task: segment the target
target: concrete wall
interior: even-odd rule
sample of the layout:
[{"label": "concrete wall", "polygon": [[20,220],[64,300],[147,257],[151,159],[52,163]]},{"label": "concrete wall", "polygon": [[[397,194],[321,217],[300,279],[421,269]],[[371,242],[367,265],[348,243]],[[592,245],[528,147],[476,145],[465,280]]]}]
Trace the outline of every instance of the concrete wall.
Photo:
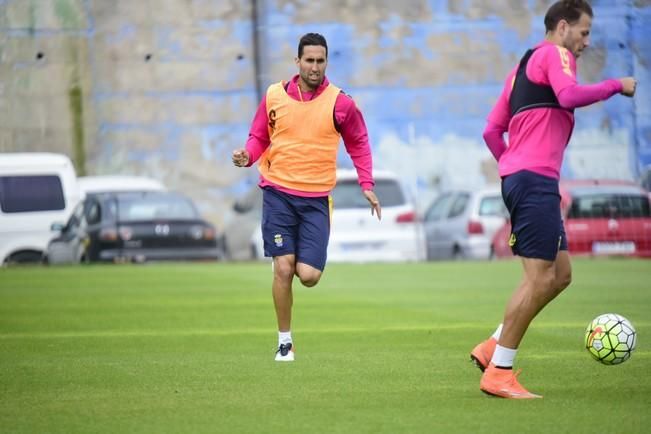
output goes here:
[{"label": "concrete wall", "polygon": [[94,146],[96,124],[90,94],[92,76],[89,61],[89,15],[86,11],[82,0],[56,1],[0,0],[0,151],[20,151],[45,150],[65,153],[74,158],[79,170],[84,171],[85,151],[87,146]]},{"label": "concrete wall", "polygon": [[[54,150],[72,155],[79,171],[91,174],[121,173],[151,175],[197,199],[203,213],[218,224],[232,200],[256,182],[255,170],[238,170],[230,166],[230,151],[244,143],[259,99],[257,86],[288,78],[297,71],[293,62],[299,36],[309,31],[321,32],[328,39],[330,51],[328,77],[353,96],[364,113],[371,137],[376,166],[404,173],[406,182],[425,199],[442,186],[480,185],[495,178],[495,165],[480,138],[485,118],[500,91],[506,74],[525,50],[544,37],[543,16],[550,2],[539,0],[430,0],[378,1],[341,0],[310,2],[295,0],[0,0],[0,151],[25,150]],[[564,177],[602,176],[633,179],[643,165],[651,164],[651,39],[648,30],[651,24],[651,1],[645,0],[594,1],[593,47],[579,60],[580,80],[589,83],[608,77],[635,75],[640,82],[635,100],[619,97],[577,112],[577,129],[565,159]],[[259,64],[254,63],[256,35],[259,46]],[[342,152],[341,165],[349,164]]]}]

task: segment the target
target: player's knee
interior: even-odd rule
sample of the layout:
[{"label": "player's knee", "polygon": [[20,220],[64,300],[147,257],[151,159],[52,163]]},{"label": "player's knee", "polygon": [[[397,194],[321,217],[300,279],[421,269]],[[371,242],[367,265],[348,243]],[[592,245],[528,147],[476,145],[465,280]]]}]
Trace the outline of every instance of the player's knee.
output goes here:
[{"label": "player's knee", "polygon": [[295,272],[295,268],[293,264],[289,261],[280,260],[274,262],[274,274],[275,278],[284,281],[291,281],[293,278]]},{"label": "player's knee", "polygon": [[541,295],[546,294],[551,291],[555,290],[556,282],[556,277],[553,272],[544,272],[546,273],[541,273],[535,276],[533,280],[534,287],[539,289],[538,290]]},{"label": "player's knee", "polygon": [[302,284],[306,287],[312,287],[316,285],[319,281],[322,273],[317,270],[311,269],[313,270],[303,270],[299,269],[298,276]]},{"label": "player's knee", "polygon": [[555,284],[555,289],[559,292],[563,291],[566,288],[570,285],[572,281],[572,277],[571,272],[566,272],[559,276],[557,276]]},{"label": "player's knee", "polygon": [[299,279],[304,286],[308,287],[312,287],[316,285],[319,281],[322,273],[322,271],[310,265],[303,263],[299,262],[296,266],[296,274]]},{"label": "player's knee", "polygon": [[312,287],[316,285],[319,281],[320,280],[320,276],[312,275],[310,276],[304,276],[306,277],[299,276],[301,283],[306,287]]}]

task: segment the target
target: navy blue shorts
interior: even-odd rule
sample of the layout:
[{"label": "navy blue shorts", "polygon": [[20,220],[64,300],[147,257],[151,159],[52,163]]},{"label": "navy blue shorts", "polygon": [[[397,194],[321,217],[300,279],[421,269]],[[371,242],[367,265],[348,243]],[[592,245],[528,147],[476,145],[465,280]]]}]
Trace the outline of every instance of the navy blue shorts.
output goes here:
[{"label": "navy blue shorts", "polygon": [[288,194],[269,187],[263,187],[262,232],[265,256],[272,257],[294,254],[297,262],[301,262],[323,271],[326,263],[330,229],[330,216],[331,212],[329,196],[323,197],[302,197]]},{"label": "navy blue shorts", "polygon": [[560,204],[561,198],[559,191],[558,180],[529,171],[524,170],[504,177],[502,181],[502,196],[510,215],[512,228],[509,243],[514,254],[528,258],[535,258],[554,261],[559,250],[567,250],[567,242],[562,220]]}]

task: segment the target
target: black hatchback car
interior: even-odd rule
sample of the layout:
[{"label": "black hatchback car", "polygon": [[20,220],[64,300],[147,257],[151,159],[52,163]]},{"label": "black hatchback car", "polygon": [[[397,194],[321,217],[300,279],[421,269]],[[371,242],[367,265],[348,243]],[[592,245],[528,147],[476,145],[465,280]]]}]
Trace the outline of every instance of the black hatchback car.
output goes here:
[{"label": "black hatchback car", "polygon": [[182,194],[164,191],[149,191],[90,194],[79,204],[66,224],[54,224],[53,229],[60,230],[60,235],[50,241],[47,251],[47,260],[50,264],[88,262],[124,262],[128,261],[139,262],[155,260],[222,259],[222,252],[214,226],[202,219],[192,201]]}]

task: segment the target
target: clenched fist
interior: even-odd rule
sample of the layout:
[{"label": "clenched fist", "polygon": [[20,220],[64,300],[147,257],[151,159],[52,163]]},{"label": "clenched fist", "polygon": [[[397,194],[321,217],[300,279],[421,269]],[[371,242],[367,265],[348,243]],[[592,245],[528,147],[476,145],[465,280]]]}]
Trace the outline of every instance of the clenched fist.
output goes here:
[{"label": "clenched fist", "polygon": [[244,149],[238,149],[234,151],[233,150],[232,159],[232,160],[235,166],[240,167],[245,167],[248,165],[250,156],[249,155],[248,151]]},{"label": "clenched fist", "polygon": [[625,78],[620,78],[620,82],[622,83],[623,88],[621,93],[626,96],[632,97],[635,93],[637,82],[634,77],[623,77]]}]

